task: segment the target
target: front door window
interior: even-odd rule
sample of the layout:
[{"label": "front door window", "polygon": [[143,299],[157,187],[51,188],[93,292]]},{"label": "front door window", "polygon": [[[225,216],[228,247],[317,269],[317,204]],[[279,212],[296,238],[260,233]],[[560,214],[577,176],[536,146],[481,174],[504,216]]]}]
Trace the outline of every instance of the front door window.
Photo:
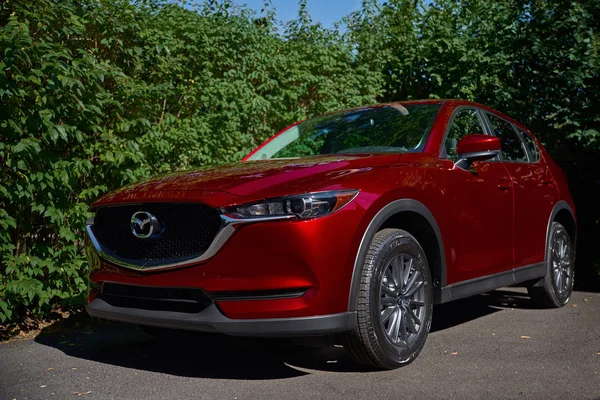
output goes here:
[{"label": "front door window", "polygon": [[484,134],[484,132],[476,109],[460,109],[455,115],[451,123],[444,146],[445,156],[448,158],[456,161],[457,157],[456,148],[458,141],[468,134]]}]

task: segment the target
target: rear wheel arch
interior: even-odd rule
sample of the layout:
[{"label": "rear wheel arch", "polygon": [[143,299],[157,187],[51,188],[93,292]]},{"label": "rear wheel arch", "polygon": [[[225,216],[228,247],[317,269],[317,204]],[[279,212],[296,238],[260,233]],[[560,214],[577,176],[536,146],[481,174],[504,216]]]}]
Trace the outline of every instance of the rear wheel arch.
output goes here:
[{"label": "rear wheel arch", "polygon": [[549,218],[548,223],[546,241],[546,246],[548,246],[550,229],[552,225],[552,222],[557,222],[561,224],[567,231],[575,249],[576,249],[577,229],[576,221],[573,210],[569,204],[565,201],[561,199],[554,207]]},{"label": "rear wheel arch", "polygon": [[370,222],[364,233],[357,252],[354,264],[350,288],[348,307],[349,311],[355,311],[357,307],[358,289],[360,285],[361,270],[369,247],[376,233],[387,228],[395,228],[405,230],[415,237],[425,252],[430,269],[434,286],[434,302],[437,303],[441,297],[440,288],[446,285],[446,264],[443,241],[439,227],[435,218],[429,209],[420,201],[413,199],[399,199],[388,204],[380,210]]}]

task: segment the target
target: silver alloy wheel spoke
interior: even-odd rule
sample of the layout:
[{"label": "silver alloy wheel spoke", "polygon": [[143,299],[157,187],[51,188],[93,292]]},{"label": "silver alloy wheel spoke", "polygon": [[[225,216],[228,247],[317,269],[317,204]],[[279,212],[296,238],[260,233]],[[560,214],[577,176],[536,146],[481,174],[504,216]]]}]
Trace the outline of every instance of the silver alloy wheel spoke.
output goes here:
[{"label": "silver alloy wheel spoke", "polygon": [[385,278],[383,279],[387,282],[388,288],[391,284],[395,289],[396,285],[393,278],[391,268],[388,268],[385,273]]},{"label": "silver alloy wheel spoke", "polygon": [[403,276],[403,281],[405,285],[408,283],[409,276],[412,268],[413,261],[412,257],[409,261],[408,266],[406,266]]},{"label": "silver alloy wheel spoke", "polygon": [[417,282],[412,284],[410,287],[404,294],[405,297],[410,297],[418,290],[423,286],[423,281],[421,280]]},{"label": "silver alloy wheel spoke", "polygon": [[387,306],[396,305],[397,303],[397,299],[392,297],[385,297],[381,299],[381,303],[383,306]]},{"label": "silver alloy wheel spoke", "polygon": [[406,310],[406,314],[408,314],[408,318],[406,318],[407,320],[408,326],[411,333],[415,334],[418,332],[417,325],[421,326],[420,325],[420,321],[413,312],[410,308]]},{"label": "silver alloy wheel spoke", "polygon": [[564,251],[563,242],[562,238],[559,238],[558,241],[558,253],[561,260],[564,256]]},{"label": "silver alloy wheel spoke", "polygon": [[424,302],[415,300],[411,300],[410,303],[410,305],[417,307],[422,307],[426,304]]},{"label": "silver alloy wheel spoke", "polygon": [[392,318],[389,324],[389,326],[386,332],[388,336],[388,337],[397,339],[398,330],[396,328],[398,321],[400,318],[399,311],[400,313],[399,307],[395,308],[392,314]]},{"label": "silver alloy wheel spoke", "polygon": [[392,272],[395,284],[397,290],[402,290],[404,283],[402,280],[402,271],[403,263],[404,261],[402,256],[400,257],[395,257],[392,262]]},{"label": "silver alloy wheel spoke", "polygon": [[416,270],[412,276],[411,276],[409,280],[406,284],[405,289],[405,293],[406,293],[414,288],[413,287],[415,284],[420,275],[421,274],[417,271]]},{"label": "silver alloy wheel spoke", "polygon": [[552,252],[555,258],[560,259],[560,256],[558,248],[555,245],[552,250]]},{"label": "silver alloy wheel spoke", "polygon": [[393,314],[397,307],[388,307],[381,312],[381,319],[383,323],[387,322],[390,318],[392,314]]},{"label": "silver alloy wheel spoke", "polygon": [[558,284],[558,280],[560,275],[560,271],[557,267],[557,269],[555,269],[554,274],[554,279]]},{"label": "silver alloy wheel spoke", "polygon": [[[400,319],[399,330],[399,335],[401,341],[406,342],[407,338],[407,326],[406,328],[407,322],[407,318],[402,318]],[[396,337],[396,342],[398,338],[399,337]]]},{"label": "silver alloy wheel spoke", "polygon": [[563,278],[561,273],[559,273],[558,276],[557,282],[557,286],[559,290],[560,293],[562,293],[563,289],[563,281],[562,283]]},{"label": "silver alloy wheel spoke", "polygon": [[384,285],[382,285],[382,293],[387,296],[389,297],[396,298],[397,296],[396,292],[388,287]]},{"label": "silver alloy wheel spoke", "polygon": [[391,343],[397,346],[409,346],[420,331],[426,317],[424,282],[421,272],[414,267],[414,259],[410,254],[403,253],[395,256],[388,264],[382,278],[380,290],[380,299],[379,303],[380,319],[383,330]]},{"label": "silver alloy wheel spoke", "polygon": [[570,284],[570,277],[567,275],[565,279],[565,290],[568,290],[568,288]]},{"label": "silver alloy wheel spoke", "polygon": [[565,232],[560,232],[554,239],[551,254],[552,275],[555,287],[559,295],[568,295],[568,291],[571,284],[571,249],[569,240]]}]

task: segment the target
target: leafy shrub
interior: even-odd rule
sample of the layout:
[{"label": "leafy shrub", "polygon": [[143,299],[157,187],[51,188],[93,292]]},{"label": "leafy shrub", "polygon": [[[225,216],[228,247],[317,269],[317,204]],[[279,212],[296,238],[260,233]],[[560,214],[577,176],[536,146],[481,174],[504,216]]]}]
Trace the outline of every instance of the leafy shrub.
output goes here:
[{"label": "leafy shrub", "polygon": [[83,228],[89,204],[108,190],[157,173],[237,160],[282,127],[310,115],[376,101],[377,89],[363,82],[366,75],[356,69],[350,46],[337,34],[310,23],[307,15],[277,35],[272,11],[259,20],[245,9],[233,7],[230,2],[207,2],[192,8],[164,1],[86,0],[27,0],[2,4],[0,96],[0,162],[0,322],[19,318],[28,310],[37,314],[48,311],[53,304],[81,304],[87,288],[86,265],[82,253]]},{"label": "leafy shrub", "polygon": [[86,266],[82,253],[83,228],[90,202],[111,189],[158,173],[212,164],[235,161],[279,129],[306,116],[382,101],[434,97],[458,97],[486,103],[526,123],[542,140],[568,173],[579,212],[579,262],[586,277],[596,279],[600,261],[594,248],[600,235],[600,165],[597,161],[600,132],[600,45],[597,1],[543,2],[509,0],[504,2],[439,0],[432,2],[390,0],[384,3],[366,0],[361,9],[345,18],[343,33],[312,23],[305,0],[301,0],[298,18],[281,27],[275,19],[275,11],[267,5],[261,16],[233,4],[231,0],[208,0],[197,5],[158,0],[6,0],[0,7],[0,323],[18,319],[28,311],[40,315],[55,305],[82,304],[88,286]]}]

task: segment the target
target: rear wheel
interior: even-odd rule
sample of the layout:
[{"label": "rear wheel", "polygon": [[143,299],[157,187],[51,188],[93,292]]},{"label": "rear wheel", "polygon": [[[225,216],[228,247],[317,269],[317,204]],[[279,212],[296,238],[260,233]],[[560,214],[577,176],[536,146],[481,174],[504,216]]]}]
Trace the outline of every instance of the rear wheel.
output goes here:
[{"label": "rear wheel", "polygon": [[357,329],[344,335],[343,340],[344,346],[354,360],[369,367],[380,369],[392,369],[408,364],[416,358],[423,347],[431,325],[433,301],[431,277],[425,253],[415,238],[407,232],[399,229],[384,229],[376,234],[370,246],[363,266],[358,296],[357,312],[358,324]]},{"label": "rear wheel", "polygon": [[553,308],[563,307],[570,299],[572,291],[574,278],[574,249],[569,235],[564,226],[557,222],[553,222],[550,228],[546,257],[547,269],[545,277],[534,285],[528,288],[529,293],[533,302],[542,307]]}]

